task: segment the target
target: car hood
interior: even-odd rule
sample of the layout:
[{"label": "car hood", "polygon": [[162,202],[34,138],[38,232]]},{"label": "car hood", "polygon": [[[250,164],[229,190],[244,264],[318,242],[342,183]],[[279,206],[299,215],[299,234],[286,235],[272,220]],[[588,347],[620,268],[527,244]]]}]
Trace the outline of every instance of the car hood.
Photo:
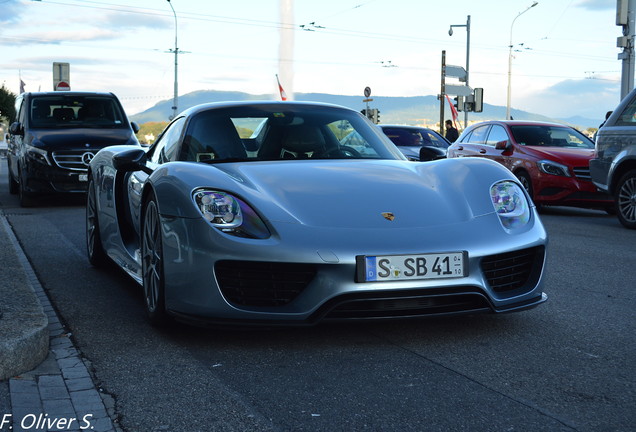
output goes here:
[{"label": "car hood", "polygon": [[554,161],[563,163],[572,166],[589,166],[589,160],[593,158],[594,154],[594,149],[565,148],[555,147],[541,147],[533,146],[525,148],[531,149],[535,156],[541,159],[548,159]]},{"label": "car hood", "polygon": [[32,130],[29,134],[28,140],[31,145],[53,151],[60,149],[87,148],[102,148],[106,146],[132,144],[133,133],[131,129],[123,128],[110,128],[106,129],[90,128],[63,128],[59,129],[52,129]]},{"label": "car hood", "polygon": [[[216,188],[234,193],[246,201],[269,222],[296,223],[310,226],[336,228],[381,228],[390,223],[395,227],[411,228],[460,223],[482,215],[495,212],[489,196],[490,185],[504,177],[510,177],[504,167],[486,160],[458,161],[443,160],[423,163],[400,161],[314,161],[233,163],[205,166],[206,170],[216,171],[214,181],[206,180]],[[191,185],[202,185],[203,178],[190,178]]]},{"label": "car hood", "polygon": [[408,157],[410,157],[414,156],[418,158],[419,158],[420,146],[398,146],[398,148],[402,154],[403,154]]}]

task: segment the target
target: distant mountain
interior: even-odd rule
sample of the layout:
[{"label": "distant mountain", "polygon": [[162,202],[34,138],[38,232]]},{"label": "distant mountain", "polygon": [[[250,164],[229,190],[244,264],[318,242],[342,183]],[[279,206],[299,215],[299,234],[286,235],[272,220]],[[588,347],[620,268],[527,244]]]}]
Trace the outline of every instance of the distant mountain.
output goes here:
[{"label": "distant mountain", "polygon": [[[375,96],[369,106],[380,110],[380,123],[417,124],[436,125],[439,121],[439,102],[435,96],[392,97]],[[272,95],[253,95],[248,93],[207,90],[202,90],[186,94],[179,97],[179,111],[203,103],[229,101],[239,101],[272,100]],[[340,105],[358,110],[364,109],[366,104],[362,102],[363,96],[334,95],[319,93],[294,93],[295,101],[313,101]],[[512,109],[511,114],[514,119],[521,120],[552,121],[569,124],[583,130],[590,127],[598,127],[602,120],[579,117],[572,117],[565,119],[556,119],[520,110]],[[166,121],[172,113],[172,100],[166,100],[158,103],[150,109],[130,116],[131,120],[141,123]],[[477,121],[495,119],[505,119],[507,107],[485,104],[482,113],[469,113],[469,121]],[[445,108],[445,119],[450,118],[450,111],[446,103]],[[460,112],[460,121],[465,116]]]}]

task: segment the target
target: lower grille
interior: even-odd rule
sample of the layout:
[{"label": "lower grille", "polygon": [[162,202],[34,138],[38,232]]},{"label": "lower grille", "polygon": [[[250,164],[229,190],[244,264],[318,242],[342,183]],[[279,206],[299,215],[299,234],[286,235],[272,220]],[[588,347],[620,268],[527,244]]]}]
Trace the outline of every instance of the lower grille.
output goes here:
[{"label": "lower grille", "polygon": [[493,290],[500,293],[512,291],[527,286],[534,287],[538,279],[542,265],[545,251],[543,246],[494,255],[483,258],[481,264],[482,269],[489,284]]},{"label": "lower grille", "polygon": [[587,167],[574,167],[573,170],[576,177],[583,180],[591,181],[590,169],[588,165]]},{"label": "lower grille", "polygon": [[215,273],[221,292],[228,301],[236,305],[262,307],[283,306],[294,300],[308,285],[313,279],[316,274],[316,269],[314,265],[308,264],[280,263],[243,261],[218,261],[215,266]]},{"label": "lower grille", "polygon": [[349,299],[347,295],[333,300],[338,303],[327,312],[324,318],[328,320],[361,319],[396,318],[417,317],[462,313],[476,313],[490,310],[489,304],[484,296],[477,293],[463,292],[451,293],[453,292],[436,293],[432,290],[421,292],[395,292],[372,294],[373,293],[351,295]]}]

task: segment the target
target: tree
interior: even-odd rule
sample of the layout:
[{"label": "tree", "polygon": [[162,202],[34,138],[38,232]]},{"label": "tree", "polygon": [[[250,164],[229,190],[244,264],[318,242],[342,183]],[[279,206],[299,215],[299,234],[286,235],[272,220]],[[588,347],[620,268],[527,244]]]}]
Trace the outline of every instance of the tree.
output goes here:
[{"label": "tree", "polygon": [[15,101],[17,96],[6,88],[3,83],[0,89],[0,121],[9,123],[14,120],[16,116],[15,107]]}]

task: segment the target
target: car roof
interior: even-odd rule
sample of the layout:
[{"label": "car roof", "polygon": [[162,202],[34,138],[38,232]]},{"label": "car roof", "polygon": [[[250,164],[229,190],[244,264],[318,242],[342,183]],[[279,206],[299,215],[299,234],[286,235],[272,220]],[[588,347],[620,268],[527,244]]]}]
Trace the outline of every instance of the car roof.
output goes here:
[{"label": "car roof", "polygon": [[48,92],[28,92],[23,94],[33,97],[48,96],[93,96],[97,95],[104,96],[116,96],[111,92],[103,92],[81,91],[52,91]]},{"label": "car roof", "polygon": [[423,126],[404,125],[392,124],[380,124],[379,127],[384,128],[392,128],[413,129],[422,129],[431,130],[430,128]]},{"label": "car roof", "polygon": [[270,110],[278,109],[279,106],[282,111],[287,107],[291,108],[314,107],[333,108],[356,112],[356,111],[346,107],[338,105],[319,102],[299,101],[290,101],[263,100],[259,101],[235,101],[213,102],[196,105],[183,111],[180,115],[190,115],[202,111],[213,109],[219,109],[243,107],[248,108],[266,108]]},{"label": "car roof", "polygon": [[546,121],[522,120],[488,120],[473,124],[469,127],[475,127],[480,125],[489,124],[504,124],[512,126],[515,125],[552,126],[557,127],[572,127],[567,125],[559,123]]}]

